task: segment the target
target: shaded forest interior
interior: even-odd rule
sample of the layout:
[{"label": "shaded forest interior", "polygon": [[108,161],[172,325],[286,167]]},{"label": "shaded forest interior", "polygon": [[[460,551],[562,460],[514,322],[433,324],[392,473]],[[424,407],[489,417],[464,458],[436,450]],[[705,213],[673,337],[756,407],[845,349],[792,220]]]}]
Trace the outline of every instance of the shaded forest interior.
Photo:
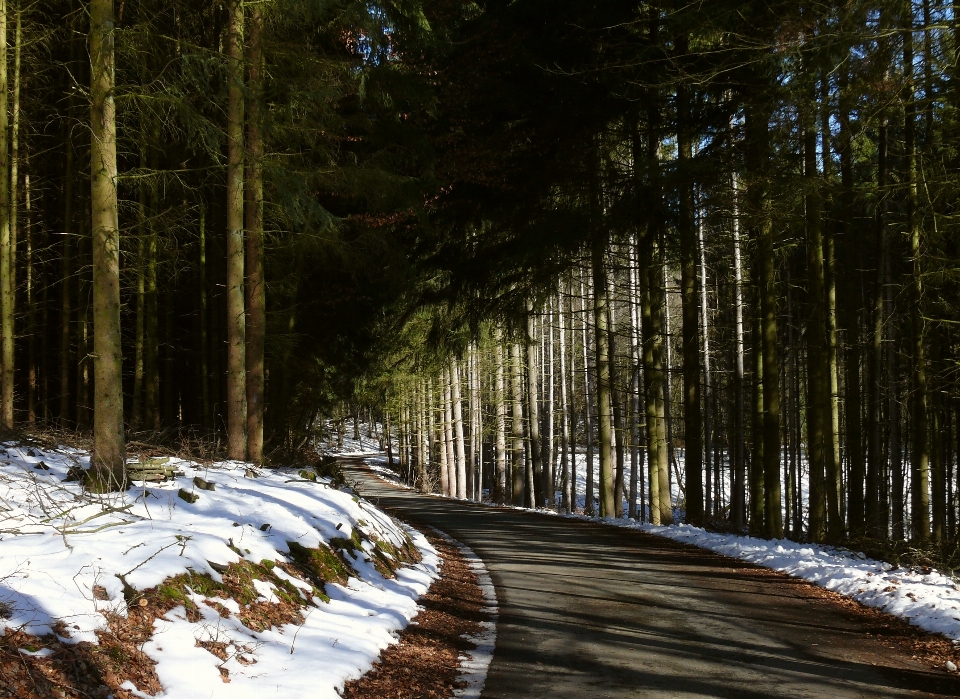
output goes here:
[{"label": "shaded forest interior", "polygon": [[[284,459],[362,408],[384,427],[410,481],[448,494],[668,522],[682,515],[688,522],[815,541],[955,541],[960,503],[960,376],[957,371],[957,209],[960,132],[960,29],[953,6],[936,0],[815,3],[768,2],[636,3],[289,0],[52,0],[0,2],[0,421],[92,430],[101,488],[121,482],[127,433],[195,434],[232,459]],[[578,469],[585,479],[585,500],[577,501]]]}]

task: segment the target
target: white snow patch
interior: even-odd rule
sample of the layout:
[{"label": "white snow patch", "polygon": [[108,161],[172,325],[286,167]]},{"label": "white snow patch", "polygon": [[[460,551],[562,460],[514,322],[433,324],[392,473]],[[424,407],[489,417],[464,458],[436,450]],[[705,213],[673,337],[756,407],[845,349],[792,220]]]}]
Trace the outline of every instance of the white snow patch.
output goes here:
[{"label": "white snow patch", "polygon": [[[398,523],[368,503],[336,488],[323,479],[311,483],[289,470],[253,470],[250,464],[229,461],[208,466],[177,459],[167,462],[181,474],[164,483],[136,484],[125,492],[101,495],[84,492],[78,483],[64,481],[71,466],[89,467],[89,454],[65,448],[45,450],[5,442],[0,445],[0,601],[6,618],[0,618],[0,634],[8,627],[37,635],[50,634],[59,621],[66,630],[62,641],[97,643],[96,631],[105,628],[107,614],[127,615],[124,582],[136,591],[154,587],[170,577],[193,571],[221,580],[216,568],[245,559],[252,562],[287,560],[288,541],[313,549],[358,530],[401,547],[408,533],[423,556],[420,564],[401,567],[394,578],[384,578],[364,555],[351,562],[357,574],[345,586],[327,583],[328,603],[312,596],[311,586],[300,580],[295,583],[305,597],[304,622],[256,632],[241,624],[237,616],[222,618],[198,593],[190,596],[203,618],[192,624],[181,605],[156,621],[154,637],[142,648],[154,661],[164,691],[157,696],[181,699],[261,699],[266,696],[305,696],[336,699],[345,682],[363,674],[418,611],[417,601],[437,576],[440,557],[421,534]],[[210,640],[226,644],[227,660],[222,661],[196,643]],[[276,587],[258,580],[257,591],[266,600],[276,599]],[[196,489],[193,479],[198,476],[215,484],[216,491]],[[193,505],[177,497],[181,488],[200,497]],[[234,614],[241,610],[235,601],[215,599]],[[224,683],[219,668],[229,671],[230,684]],[[277,567],[273,571],[283,579],[290,578]]]}]

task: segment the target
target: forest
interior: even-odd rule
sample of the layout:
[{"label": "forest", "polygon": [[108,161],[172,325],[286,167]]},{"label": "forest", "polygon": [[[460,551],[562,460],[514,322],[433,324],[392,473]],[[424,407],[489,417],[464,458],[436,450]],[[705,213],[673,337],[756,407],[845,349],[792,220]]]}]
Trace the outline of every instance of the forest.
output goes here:
[{"label": "forest", "polygon": [[233,459],[269,464],[291,459],[328,429],[340,433],[365,414],[416,487],[459,497],[666,523],[675,521],[806,541],[956,541],[960,475],[960,374],[957,370],[957,211],[960,157],[960,31],[953,6],[937,0],[683,3],[408,0],[0,0],[0,421],[5,429],[58,429],[93,435],[93,486],[107,490],[125,483],[127,444],[184,441]]}]

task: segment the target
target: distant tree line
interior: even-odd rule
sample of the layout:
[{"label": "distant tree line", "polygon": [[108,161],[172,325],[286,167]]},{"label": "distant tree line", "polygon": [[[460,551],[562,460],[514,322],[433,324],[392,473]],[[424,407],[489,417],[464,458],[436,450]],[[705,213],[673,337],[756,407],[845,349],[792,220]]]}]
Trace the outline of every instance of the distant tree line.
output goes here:
[{"label": "distant tree line", "polygon": [[[481,481],[499,501],[570,506],[574,444],[599,462],[598,483],[588,469],[586,510],[606,516],[620,515],[623,489],[648,503],[628,514],[665,522],[679,505],[690,523],[721,522],[765,536],[831,541],[860,537],[945,541],[957,535],[960,423],[957,328],[957,190],[960,30],[953,7],[931,0],[834,3],[482,3],[466,6],[432,5],[427,17],[446,28],[448,41],[410,58],[420,71],[436,73],[439,115],[425,126],[438,146],[436,172],[446,188],[431,206],[431,226],[419,243],[419,262],[433,273],[418,297],[433,316],[414,319],[410,336],[432,352],[409,354],[393,390],[405,462],[419,481],[458,496],[477,496]],[[680,500],[670,502],[670,480],[679,479]]]}]

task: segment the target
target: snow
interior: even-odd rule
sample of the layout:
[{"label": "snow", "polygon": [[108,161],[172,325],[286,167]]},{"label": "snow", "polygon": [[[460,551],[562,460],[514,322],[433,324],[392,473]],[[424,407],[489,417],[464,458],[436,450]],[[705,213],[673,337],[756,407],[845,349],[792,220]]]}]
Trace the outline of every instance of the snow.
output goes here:
[{"label": "snow", "polygon": [[[254,699],[266,696],[338,697],[344,682],[363,674],[417,612],[417,601],[437,576],[440,557],[420,533],[402,526],[366,502],[320,478],[314,483],[289,470],[258,471],[240,461],[204,465],[173,458],[166,464],[183,474],[163,483],[136,484],[124,493],[97,495],[83,492],[78,483],[63,481],[72,466],[89,466],[89,454],[65,448],[42,450],[8,443],[0,445],[0,631],[19,629],[38,636],[59,630],[65,643],[98,642],[96,631],[106,626],[108,614],[127,615],[124,583],[136,592],[159,585],[168,578],[193,571],[221,581],[217,568],[245,559],[252,562],[287,560],[288,541],[313,549],[335,538],[350,537],[355,529],[400,547],[408,534],[424,558],[420,564],[399,568],[394,579],[382,576],[367,557],[360,555],[351,563],[357,574],[344,585],[326,583],[327,602],[312,596],[312,586],[274,568],[277,575],[295,582],[307,602],[302,625],[290,624],[257,632],[243,625],[235,615],[223,618],[196,593],[189,595],[203,618],[193,624],[181,605],[155,621],[154,636],[142,649],[155,662],[164,697]],[[212,640],[227,644],[225,663],[197,643]],[[262,600],[276,600],[276,587],[260,580],[254,582]],[[194,487],[194,476],[216,484],[213,492]],[[177,496],[180,488],[200,496],[192,505]],[[236,601],[215,599],[233,612],[240,611]],[[224,682],[219,668],[229,670],[230,684]],[[129,690],[138,696],[146,696],[130,683]]]}]

